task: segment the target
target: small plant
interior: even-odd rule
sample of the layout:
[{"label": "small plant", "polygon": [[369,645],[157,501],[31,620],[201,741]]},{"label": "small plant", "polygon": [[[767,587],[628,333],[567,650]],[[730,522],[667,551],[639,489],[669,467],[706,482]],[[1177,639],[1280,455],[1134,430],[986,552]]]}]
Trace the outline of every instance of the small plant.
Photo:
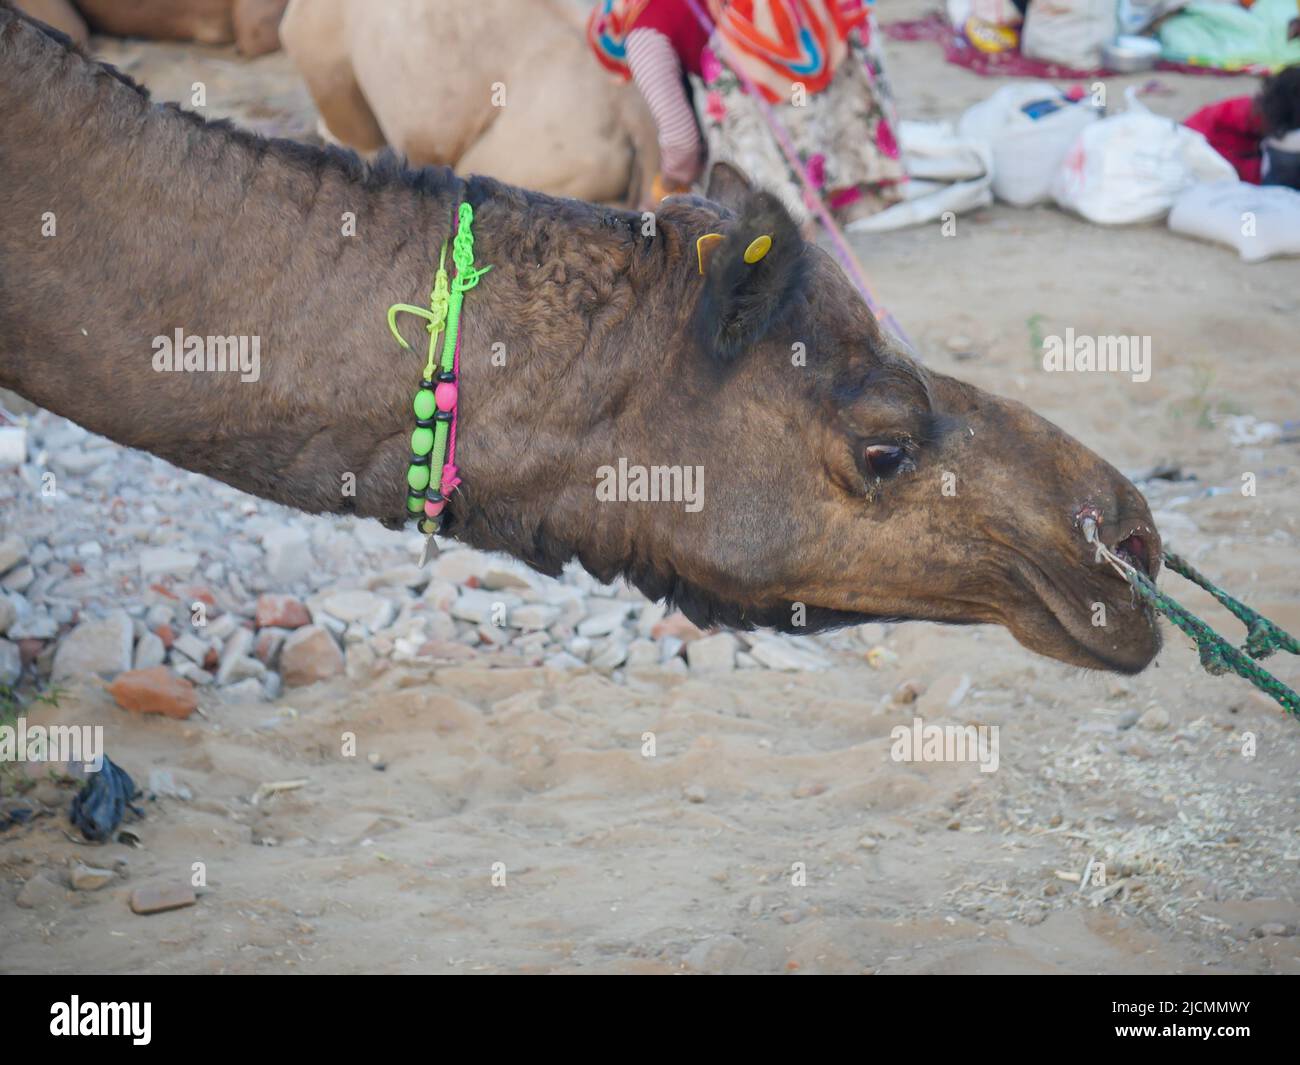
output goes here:
[{"label": "small plant", "polygon": [[1031,355],[1035,363],[1039,362],[1043,355],[1045,338],[1042,328],[1042,323],[1046,320],[1044,315],[1036,313],[1026,319],[1026,326],[1028,331]]},{"label": "small plant", "polygon": [[1190,397],[1170,403],[1170,413],[1176,421],[1191,417],[1197,427],[1206,430],[1213,427],[1216,417],[1241,414],[1241,408],[1231,400],[1211,399],[1210,394],[1216,375],[1213,365],[1204,362],[1192,363],[1193,389]]},{"label": "small plant", "polygon": [[[56,685],[44,691],[35,691],[28,693],[21,693],[13,686],[0,683],[0,727],[16,727],[18,718],[29,705],[43,703],[57,708],[64,689]],[[16,791],[20,788],[16,779],[10,788],[5,787],[11,778],[17,777],[17,767],[15,763],[0,762],[0,797],[9,790]]]}]

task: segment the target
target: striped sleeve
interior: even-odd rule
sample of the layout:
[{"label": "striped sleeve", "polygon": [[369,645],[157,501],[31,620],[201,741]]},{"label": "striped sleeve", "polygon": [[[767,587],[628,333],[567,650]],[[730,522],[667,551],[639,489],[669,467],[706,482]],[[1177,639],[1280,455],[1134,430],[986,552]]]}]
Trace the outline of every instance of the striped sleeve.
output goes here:
[{"label": "striped sleeve", "polygon": [[626,37],[626,56],[635,82],[646,101],[656,124],[661,155],[661,171],[665,179],[675,184],[688,185],[697,177],[700,167],[701,142],[693,110],[683,84],[682,64],[669,39],[657,30],[638,27]]}]

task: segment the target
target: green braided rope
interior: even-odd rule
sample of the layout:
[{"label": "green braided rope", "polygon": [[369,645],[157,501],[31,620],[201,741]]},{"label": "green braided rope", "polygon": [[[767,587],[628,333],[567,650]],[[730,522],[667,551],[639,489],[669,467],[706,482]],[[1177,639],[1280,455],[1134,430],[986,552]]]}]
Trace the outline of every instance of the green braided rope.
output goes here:
[{"label": "green braided rope", "polygon": [[1252,659],[1265,657],[1280,648],[1294,654],[1300,653],[1300,644],[1285,631],[1219,589],[1177,555],[1165,552],[1163,559],[1168,568],[1208,591],[1246,625],[1249,634],[1244,653],[1224,639],[1210,626],[1157,588],[1152,580],[1137,570],[1129,570],[1126,577],[1137,594],[1196,642],[1202,667],[1213,676],[1231,672],[1248,680],[1279,703],[1290,714],[1300,717],[1300,695],[1257,664]]},{"label": "green braided rope", "polygon": [[1283,650],[1293,654],[1300,654],[1300,642],[1272,622],[1238,601],[1216,586],[1178,555],[1166,552],[1164,559],[1167,567],[1207,591],[1246,626],[1249,635],[1243,649],[1254,659],[1266,658],[1278,650]]}]

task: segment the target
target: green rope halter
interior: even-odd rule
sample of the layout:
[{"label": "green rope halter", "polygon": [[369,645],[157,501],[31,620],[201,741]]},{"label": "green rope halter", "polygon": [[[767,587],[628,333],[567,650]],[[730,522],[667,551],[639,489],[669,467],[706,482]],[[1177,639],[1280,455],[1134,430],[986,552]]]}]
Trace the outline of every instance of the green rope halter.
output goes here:
[{"label": "green rope halter", "polygon": [[1300,643],[1292,636],[1212,583],[1178,555],[1166,552],[1162,558],[1167,568],[1206,590],[1246,626],[1247,638],[1241,650],[1232,645],[1205,622],[1157,588],[1153,581],[1143,573],[1123,563],[1123,574],[1138,595],[1196,642],[1202,667],[1213,676],[1231,672],[1248,680],[1276,701],[1290,714],[1300,717],[1300,695],[1253,661],[1265,658],[1280,650],[1300,655]]}]

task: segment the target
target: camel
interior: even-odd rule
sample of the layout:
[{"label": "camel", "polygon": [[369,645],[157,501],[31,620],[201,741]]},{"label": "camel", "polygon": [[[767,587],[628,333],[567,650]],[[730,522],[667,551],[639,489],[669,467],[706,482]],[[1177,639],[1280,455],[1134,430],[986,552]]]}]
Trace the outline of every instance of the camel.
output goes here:
[{"label": "camel", "polygon": [[[412,402],[424,361],[420,320],[400,317],[408,351],[387,333],[388,306],[426,303],[436,259],[459,203],[473,207],[476,261],[492,266],[464,302],[457,457],[463,482],[446,507],[446,535],[480,550],[505,552],[552,576],[573,558],[603,582],[623,577],[653,599],[673,602],[700,626],[766,627],[802,633],[879,618],[1004,625],[1026,648],[1079,667],[1135,673],[1151,662],[1161,643],[1155,619],[1084,540],[1082,523],[1096,520],[1104,544],[1154,577],[1162,546],[1144,498],[1115,468],[1031,410],[919,365],[884,333],[833,259],[808,243],[776,199],[722,169],[705,197],[665,200],[649,228],[640,214],[541,194],[443,168],[410,169],[388,155],[368,165],[351,153],[265,138],[148,99],[146,90],[0,3],[0,182],[7,196],[0,232],[0,386],[113,439],[254,494],[309,512],[348,513],[400,525],[405,518]],[[261,372],[156,370],[157,338],[185,335],[258,338]],[[602,496],[603,469],[690,468],[702,474],[702,506]]]},{"label": "camel", "polygon": [[331,139],[366,153],[391,145],[417,164],[445,165],[560,196],[635,206],[646,201],[659,162],[654,123],[638,92],[606,73],[590,54],[573,5],[551,0],[384,0],[291,0],[279,30],[283,45],[307,83]]},{"label": "camel", "polygon": [[219,44],[235,43],[242,54],[253,57],[279,49],[277,28],[287,0],[75,0],[22,0],[16,6],[34,18],[47,23],[70,36],[77,43],[85,44],[89,28],[108,35]]}]

